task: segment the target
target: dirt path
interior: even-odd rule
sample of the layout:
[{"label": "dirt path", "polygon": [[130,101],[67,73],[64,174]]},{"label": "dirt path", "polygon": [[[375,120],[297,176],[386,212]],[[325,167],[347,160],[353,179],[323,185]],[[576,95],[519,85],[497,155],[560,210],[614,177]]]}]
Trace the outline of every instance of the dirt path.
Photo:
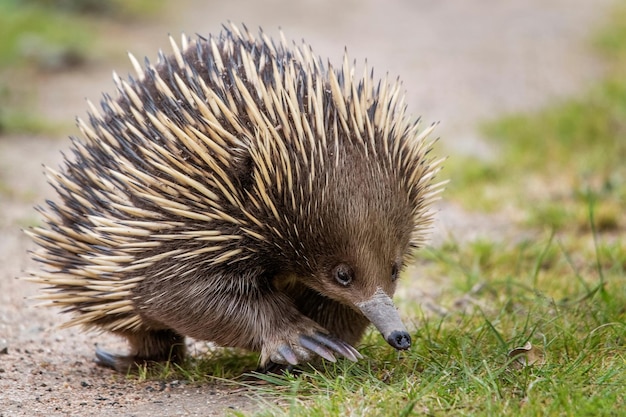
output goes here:
[{"label": "dirt path", "polygon": [[[112,68],[123,74],[129,71],[125,50],[154,59],[159,46],[168,51],[167,34],[216,32],[223,21],[245,22],[251,29],[261,25],[272,35],[280,25],[289,38],[306,39],[319,54],[339,63],[346,44],[352,59],[365,60],[381,74],[386,71],[404,80],[411,112],[422,115],[426,122],[441,120],[440,136],[455,151],[484,154],[488,152],[478,137],[476,122],[508,112],[536,108],[556,97],[567,96],[588,86],[602,72],[585,45],[592,28],[604,17],[612,1],[558,0],[499,1],[443,2],[433,0],[405,1],[314,1],[296,2],[277,0],[271,2],[239,1],[221,5],[198,0],[189,0],[167,14],[168,18],[149,26],[112,25],[105,30],[109,39],[103,48],[113,52],[85,70],[49,76],[38,83],[39,99],[34,110],[57,121],[70,121],[85,114],[84,97],[97,102],[101,91],[113,91],[110,75]],[[84,334],[77,329],[58,330],[53,327],[63,320],[55,311],[32,308],[34,303],[23,298],[37,293],[33,285],[13,279],[31,266],[25,251],[33,247],[19,229],[37,220],[31,207],[52,194],[41,173],[41,163],[57,167],[61,158],[59,151],[68,145],[64,134],[58,138],[0,137],[0,183],[9,186],[0,196],[0,416],[54,416],[75,415],[126,416],[179,415],[222,415],[229,407],[251,411],[257,406],[245,393],[218,386],[171,383],[132,384],[92,363],[94,341],[123,349],[123,345],[105,335]],[[502,235],[508,228],[507,218],[485,219],[483,215],[466,213],[450,205],[443,205],[435,241],[449,233],[466,240],[483,234]]]}]

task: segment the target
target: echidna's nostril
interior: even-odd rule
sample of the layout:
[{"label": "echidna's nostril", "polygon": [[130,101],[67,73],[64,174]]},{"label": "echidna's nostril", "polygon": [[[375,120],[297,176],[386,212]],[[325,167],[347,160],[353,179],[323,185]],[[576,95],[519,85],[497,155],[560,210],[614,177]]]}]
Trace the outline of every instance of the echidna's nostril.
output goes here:
[{"label": "echidna's nostril", "polygon": [[411,338],[407,331],[393,331],[386,339],[389,344],[396,349],[400,350],[404,350],[408,349],[411,345]]}]

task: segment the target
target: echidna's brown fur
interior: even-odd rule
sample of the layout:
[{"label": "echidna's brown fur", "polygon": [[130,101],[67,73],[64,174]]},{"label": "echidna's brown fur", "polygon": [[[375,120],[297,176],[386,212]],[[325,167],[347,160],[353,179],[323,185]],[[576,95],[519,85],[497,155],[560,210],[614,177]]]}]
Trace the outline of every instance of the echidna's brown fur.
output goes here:
[{"label": "echidna's brown fur", "polygon": [[[182,49],[172,40],[173,56],[160,55],[158,64],[141,66],[131,55],[138,79],[126,81],[113,74],[120,98],[103,97],[100,110],[91,104],[90,124],[78,121],[84,139],[73,139],[73,156],[60,171],[47,169],[47,176],[61,198],[40,209],[46,224],[28,231],[41,248],[33,257],[45,267],[30,278],[49,287],[44,298],[74,315],[68,325],[95,327],[127,336],[133,348],[129,360],[179,358],[184,355],[183,335],[262,352],[262,360],[295,363],[307,360],[320,349],[307,347],[298,336],[330,333],[351,344],[357,343],[369,321],[358,308],[375,294],[393,295],[398,267],[405,265],[413,249],[420,246],[432,218],[429,208],[441,187],[433,182],[440,161],[429,158],[430,144],[425,138],[432,128],[419,133],[417,122],[406,115],[399,83],[377,82],[367,70],[358,78],[346,57],[340,70],[326,65],[305,45],[276,44],[260,31],[258,38],[231,24],[217,38],[182,39]],[[348,265],[354,280],[345,286],[336,282],[337,264]]]}]

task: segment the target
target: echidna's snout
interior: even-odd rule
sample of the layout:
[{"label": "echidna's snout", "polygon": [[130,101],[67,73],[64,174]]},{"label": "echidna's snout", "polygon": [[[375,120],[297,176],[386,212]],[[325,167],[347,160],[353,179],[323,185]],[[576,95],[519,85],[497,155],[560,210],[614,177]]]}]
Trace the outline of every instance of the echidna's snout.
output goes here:
[{"label": "echidna's snout", "polygon": [[377,328],[387,342],[396,349],[401,350],[405,350],[409,348],[411,344],[411,338],[400,318],[400,317],[390,297],[379,287],[370,299],[356,305],[367,319]]},{"label": "echidna's snout", "polygon": [[411,337],[407,331],[400,331],[396,330],[391,333],[385,340],[393,347],[398,350],[404,350],[408,349],[411,345]]}]

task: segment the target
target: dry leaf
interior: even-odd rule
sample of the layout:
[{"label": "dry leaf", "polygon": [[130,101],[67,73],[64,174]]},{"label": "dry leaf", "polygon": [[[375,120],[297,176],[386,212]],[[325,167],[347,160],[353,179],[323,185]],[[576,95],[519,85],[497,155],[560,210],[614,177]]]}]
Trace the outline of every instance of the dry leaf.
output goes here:
[{"label": "dry leaf", "polygon": [[543,363],[543,354],[540,349],[535,347],[528,341],[524,346],[515,348],[508,352],[508,358],[511,359],[510,365],[515,369],[520,369],[537,364]]}]

